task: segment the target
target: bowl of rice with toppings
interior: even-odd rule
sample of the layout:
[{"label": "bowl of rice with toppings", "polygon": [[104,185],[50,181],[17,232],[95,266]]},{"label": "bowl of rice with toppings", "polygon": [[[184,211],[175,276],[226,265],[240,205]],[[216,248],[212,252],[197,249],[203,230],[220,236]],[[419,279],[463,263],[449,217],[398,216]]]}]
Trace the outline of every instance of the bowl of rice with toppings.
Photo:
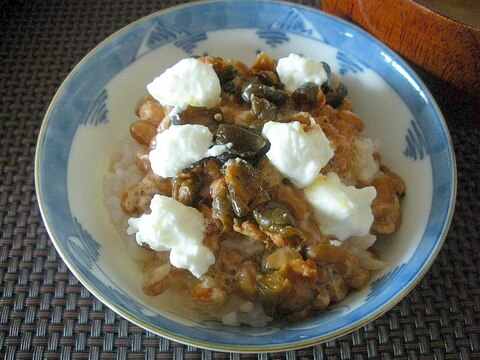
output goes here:
[{"label": "bowl of rice with toppings", "polygon": [[454,154],[444,120],[425,86],[394,52],[354,26],[313,9],[280,2],[250,1],[213,1],[180,6],[143,18],[108,38],[81,61],[62,85],[48,110],[39,137],[36,159],[36,185],[41,211],[52,241],[69,268],[96,297],[128,320],[165,337],[204,348],[244,352],[277,351],[307,346],[345,334],[375,319],[401,300],[425,274],[443,243],[452,216],[456,185]]}]

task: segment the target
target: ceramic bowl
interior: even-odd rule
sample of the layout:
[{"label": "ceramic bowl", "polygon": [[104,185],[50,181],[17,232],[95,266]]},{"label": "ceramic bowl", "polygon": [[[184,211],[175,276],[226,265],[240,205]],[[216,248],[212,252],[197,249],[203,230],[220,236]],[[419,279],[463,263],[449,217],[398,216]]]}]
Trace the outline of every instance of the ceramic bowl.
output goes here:
[{"label": "ceramic bowl", "polygon": [[[303,347],[328,340],[354,330],[378,317],[403,298],[423,276],[434,260],[445,238],[452,215],[456,185],[454,154],[446,125],[435,102],[421,80],[394,52],[359,28],[315,9],[282,2],[249,1],[200,2],[172,8],[141,19],[119,31],[100,44],[83,59],[62,84],[47,111],[38,141],[35,173],[37,194],[43,219],[56,249],[70,269],[91,293],[120,315],[145,329],[171,339],[203,348],[242,352],[278,351]],[[137,100],[146,93],[146,84],[180,59],[194,55],[214,55],[251,64],[261,50],[278,59],[293,52],[321,61],[328,62],[348,88],[355,110],[366,122],[364,136],[380,139],[382,160],[405,180],[407,193],[403,201],[403,223],[395,236],[377,241],[380,256],[388,265],[373,275],[371,283],[361,291],[352,292],[343,302],[304,321],[278,326],[259,328],[225,326],[217,322],[199,319],[193,314],[184,312],[166,299],[145,296],[140,289],[141,275],[112,225],[102,199],[102,181],[108,169],[110,157],[118,143],[127,135]]]}]

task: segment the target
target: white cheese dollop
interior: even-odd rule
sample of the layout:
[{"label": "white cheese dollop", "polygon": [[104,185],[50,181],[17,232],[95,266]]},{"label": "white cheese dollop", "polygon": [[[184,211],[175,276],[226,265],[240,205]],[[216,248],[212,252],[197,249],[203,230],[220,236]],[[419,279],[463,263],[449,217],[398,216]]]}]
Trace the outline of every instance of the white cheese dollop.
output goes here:
[{"label": "white cheese dollop", "polygon": [[322,64],[316,62],[311,59],[305,58],[295,54],[290,54],[289,56],[278,60],[276,69],[281,81],[285,86],[286,90],[293,92],[304,83],[308,82],[312,82],[320,86],[327,80],[328,76]]},{"label": "white cheese dollop", "polygon": [[309,184],[316,178],[320,171],[328,162],[333,157],[334,153],[327,138],[318,124],[314,124],[309,126],[303,125],[298,121],[287,123],[281,123],[270,121],[265,124],[262,131],[262,135],[269,140],[271,146],[266,155],[275,167],[286,177],[290,179],[296,187],[303,188]]},{"label": "white cheese dollop", "polygon": [[144,214],[138,218],[129,218],[127,233],[131,235],[135,234],[138,245],[148,244],[152,250],[161,251],[170,251],[170,263],[179,268],[187,269],[198,278],[202,276],[215,261],[215,257],[209,248],[203,245],[203,241],[205,228],[205,221],[201,213],[194,208],[188,207],[177,201],[169,197],[157,194],[153,198],[150,205],[151,214]]},{"label": "white cheese dollop", "polygon": [[319,224],[322,231],[325,235],[334,235],[338,240],[342,241],[351,236],[363,236],[368,234],[374,219],[371,208],[371,204],[376,195],[376,189],[371,186],[360,189],[342,184],[337,174],[333,173],[326,175],[319,175],[314,182],[304,189],[305,196],[314,209],[316,214],[316,219]]},{"label": "white cheese dollop", "polygon": [[228,149],[228,144],[224,145],[216,145],[210,148],[213,139],[213,135],[206,126],[193,124],[188,124],[184,125],[172,125],[164,131],[157,134],[155,138],[155,148],[151,150],[148,157],[150,162],[152,171],[157,175],[163,177],[172,177],[178,174],[182,170],[190,166],[194,163],[208,156],[218,156]]},{"label": "white cheese dollop", "polygon": [[156,78],[151,83],[147,85],[147,89],[152,96],[164,106],[171,106],[178,107],[183,110],[189,105],[199,107],[203,106],[211,108],[219,105],[221,89],[219,80],[211,64],[205,63],[197,59],[189,58],[180,61]]}]

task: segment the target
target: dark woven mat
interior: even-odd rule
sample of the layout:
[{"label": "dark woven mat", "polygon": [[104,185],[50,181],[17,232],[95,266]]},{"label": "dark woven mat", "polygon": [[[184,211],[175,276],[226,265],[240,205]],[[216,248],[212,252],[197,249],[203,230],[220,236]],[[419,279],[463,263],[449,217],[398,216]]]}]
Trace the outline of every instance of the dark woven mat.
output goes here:
[{"label": "dark woven mat", "polygon": [[[480,358],[480,190],[479,181],[480,115],[479,99],[470,100],[421,72],[445,114],[455,146],[458,165],[458,198],[455,216],[446,242],[437,259],[422,281],[405,299],[377,320],[350,334],[317,346],[284,353],[266,354],[230,354],[197,349],[163,339],[121,318],[92,296],[69,271],[58,255],[49,238],[40,216],[34,188],[34,157],[37,135],[48,105],[62,81],[87,52],[109,35],[134,20],[153,12],[176,4],[181,1],[62,1],[0,1],[0,321],[0,351],[5,359],[123,359],[127,358],[150,359],[257,359],[389,359],[393,358],[462,359]],[[305,5],[319,6],[319,1],[302,1]]]}]

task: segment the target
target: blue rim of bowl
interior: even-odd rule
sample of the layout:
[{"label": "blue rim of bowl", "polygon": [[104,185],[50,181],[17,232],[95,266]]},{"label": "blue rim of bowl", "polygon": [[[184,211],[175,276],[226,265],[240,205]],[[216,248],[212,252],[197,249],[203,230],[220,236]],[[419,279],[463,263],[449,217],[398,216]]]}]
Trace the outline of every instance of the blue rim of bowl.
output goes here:
[{"label": "blue rim of bowl", "polygon": [[[389,310],[411,291],[423,277],[434,261],[444,242],[453,217],[457,186],[455,156],[451,140],[446,123],[438,106],[425,85],[410,67],[392,50],[362,29],[344,20],[323,12],[316,8],[295,4],[288,4],[288,6],[313,13],[317,16],[322,16],[342,25],[385,51],[405,72],[404,76],[415,81],[420,90],[431,105],[431,111],[437,116],[438,124],[442,127],[437,131],[443,136],[446,143],[450,176],[446,181],[449,185],[448,192],[448,206],[443,210],[442,226],[437,230],[435,235],[438,239],[428,256],[418,270],[409,280],[404,288],[378,309],[372,311],[367,315],[347,326],[338,329],[327,334],[278,344],[244,345],[237,345],[221,344],[209,341],[194,339],[181,333],[159,328],[151,325],[125,310],[119,305],[113,303],[101,293],[68,257],[64,251],[62,242],[57,238],[53,223],[48,214],[48,210],[45,206],[44,195],[41,191],[43,178],[39,167],[42,157],[43,140],[53,111],[64,89],[74,76],[84,64],[113,39],[121,36],[141,23],[164,14],[177,11],[187,7],[200,6],[207,4],[234,4],[235,0],[208,0],[179,5],[151,14],[131,23],[108,37],[87,54],[74,68],[60,86],[45,114],[43,123],[39,133],[35,158],[35,180],[38,202],[44,223],[52,241],[63,260],[72,272],[91,293],[110,308],[128,320],[146,329],[169,339],[199,347],[213,350],[245,353],[283,351],[310,346],[327,341],[355,330],[379,317]],[[251,0],[252,3],[259,3],[285,6],[288,3],[272,0]]]}]

